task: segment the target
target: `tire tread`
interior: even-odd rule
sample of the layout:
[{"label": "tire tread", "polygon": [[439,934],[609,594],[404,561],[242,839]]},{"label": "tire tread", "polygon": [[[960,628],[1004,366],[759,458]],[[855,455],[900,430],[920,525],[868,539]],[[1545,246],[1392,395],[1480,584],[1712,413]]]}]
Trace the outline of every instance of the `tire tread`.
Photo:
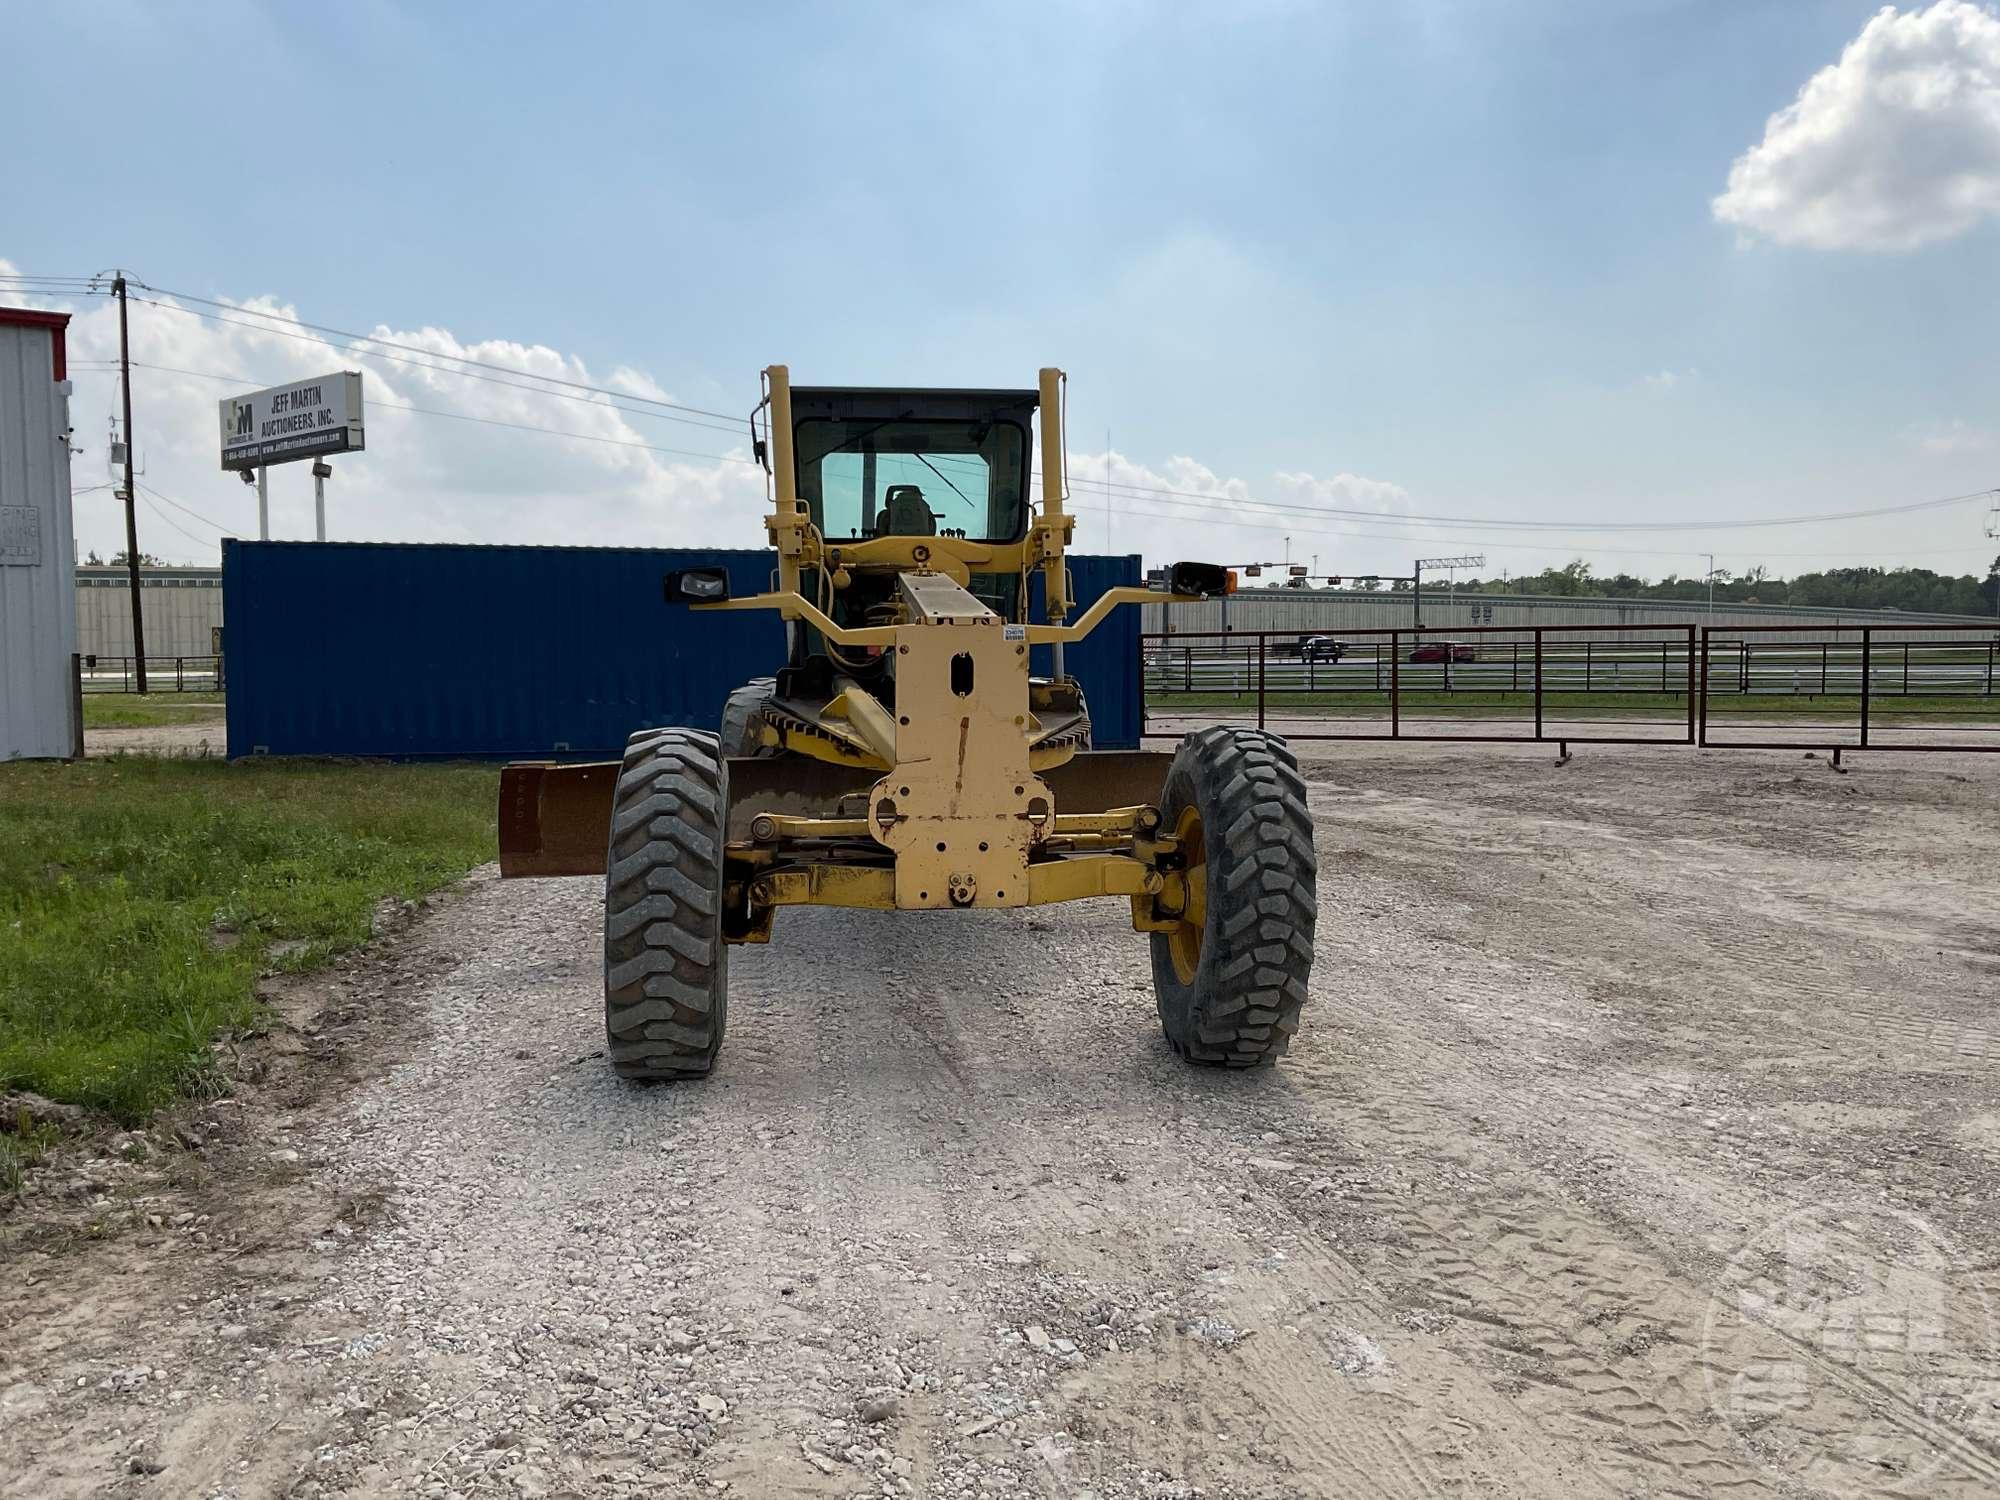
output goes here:
[{"label": "tire tread", "polygon": [[644,729],[628,740],[611,819],[605,895],[605,991],[607,1055],[619,1076],[641,1080],[699,1077],[711,1072],[726,1025],[726,948],[720,929],[723,829],[727,796],[726,766],[716,736],[696,729]]},{"label": "tire tread", "polygon": [[1316,859],[1311,818],[1295,755],[1280,738],[1254,729],[1215,726],[1186,735],[1167,778],[1167,823],[1190,798],[1201,809],[1206,838],[1211,907],[1201,962],[1192,985],[1181,984],[1164,933],[1152,937],[1156,989],[1166,1037],[1184,1059],[1198,1065],[1242,1069],[1269,1066],[1288,1049],[1306,1003],[1316,921]]}]

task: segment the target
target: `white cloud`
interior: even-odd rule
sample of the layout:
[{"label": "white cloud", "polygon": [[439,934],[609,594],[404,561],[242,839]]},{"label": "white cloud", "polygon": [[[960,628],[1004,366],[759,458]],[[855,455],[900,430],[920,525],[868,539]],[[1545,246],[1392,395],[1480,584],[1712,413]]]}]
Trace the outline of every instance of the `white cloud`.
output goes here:
[{"label": "white cloud", "polygon": [[1942,455],[1990,451],[1997,441],[1993,431],[1968,422],[1961,417],[1911,425],[1904,430],[1904,438],[1924,452]]},{"label": "white cloud", "polygon": [[1885,8],[1872,17],[1835,63],[1811,77],[1794,102],[1768,119],[1763,140],[1736,159],[1725,191],[1712,202],[1716,219],[1775,242],[1818,249],[1906,250],[1959,235],[2000,212],[2000,18],[1968,0],[1941,0],[1921,12]]},{"label": "white cloud", "polygon": [[1696,381],[1699,372],[1691,368],[1680,371],[1664,368],[1640,377],[1639,384],[1643,389],[1660,394],[1670,393],[1684,385]]},{"label": "white cloud", "polygon": [[1405,514],[1411,509],[1407,491],[1393,483],[1343,472],[1327,478],[1317,478],[1307,472],[1281,472],[1276,476],[1281,499],[1290,504],[1370,511],[1388,518]]},{"label": "white cloud", "polygon": [[[764,477],[748,460],[744,426],[722,431],[620,411],[601,399],[560,399],[524,376],[545,376],[668,401],[674,398],[643,372],[622,367],[598,377],[580,358],[543,346],[496,340],[468,342],[441,328],[370,330],[382,340],[503,367],[485,379],[363,355],[342,340],[221,323],[135,301],[130,308],[137,454],[143,464],[139,524],[142,549],[175,561],[214,563],[220,535],[256,536],[254,489],[219,468],[216,401],[231,392],[348,367],[365,371],[368,451],[334,458],[328,489],[329,536],[337,540],[520,542],[613,545],[761,546]],[[107,419],[116,409],[117,318],[110,299],[9,298],[73,311],[69,337],[75,446],[71,483],[80,490],[106,482]],[[305,463],[271,469],[273,536],[312,535],[312,487]],[[123,548],[123,507],[106,489],[76,498],[78,547],[108,555]],[[293,308],[267,298],[240,303],[247,311],[295,316]],[[745,371],[743,409],[756,400],[756,372]],[[186,509],[145,494],[150,488]]]},{"label": "white cloud", "polygon": [[[1397,484],[1346,473],[1320,478],[1309,473],[1280,471],[1267,486],[1221,475],[1192,457],[1175,456],[1156,469],[1113,451],[1108,455],[1111,489],[1106,492],[1107,453],[1069,453],[1071,508],[1078,518],[1076,545],[1081,552],[1141,552],[1151,565],[1184,558],[1236,565],[1285,561],[1289,536],[1291,562],[1317,563],[1320,573],[1382,571],[1408,552],[1424,530],[1399,521],[1410,509],[1410,496]],[[1382,517],[1383,527],[1369,527],[1367,517],[1309,514],[1314,509],[1370,512]]]},{"label": "white cloud", "polygon": [[[725,546],[762,546],[764,476],[748,459],[743,424],[723,421],[721,430],[632,415],[595,400],[568,400],[502,383],[536,374],[668,401],[675,398],[644,371],[622,366],[600,373],[560,350],[497,339],[473,342],[442,328],[371,329],[373,336],[429,352],[501,366],[483,379],[361,355],[341,340],[217,322],[135,301],[131,307],[137,452],[142,463],[141,548],[175,562],[215,562],[220,535],[255,536],[255,490],[219,468],[216,401],[232,392],[347,367],[367,373],[368,451],[334,458],[328,489],[329,536],[338,540]],[[1182,557],[1235,563],[1282,559],[1288,533],[1298,561],[1317,554],[1323,572],[1385,570],[1412,542],[1354,534],[1357,519],[1258,510],[1252,500],[1398,516],[1408,512],[1409,496],[1395,484],[1356,475],[1287,472],[1255,481],[1225,476],[1187,455],[1150,466],[1113,451],[1108,517],[1103,487],[1108,454],[1072,452],[1068,461],[1079,551],[1141,552],[1152,565]],[[75,313],[69,337],[77,489],[106,484],[107,419],[116,409],[117,320],[109,299],[41,300]],[[306,464],[271,469],[273,535],[300,539],[312,534],[312,487]],[[124,547],[122,505],[104,488],[76,499],[78,547],[108,556]],[[295,315],[288,304],[255,298],[225,316]],[[757,395],[755,370],[743,372],[745,412]],[[144,494],[149,487],[188,510]]]}]

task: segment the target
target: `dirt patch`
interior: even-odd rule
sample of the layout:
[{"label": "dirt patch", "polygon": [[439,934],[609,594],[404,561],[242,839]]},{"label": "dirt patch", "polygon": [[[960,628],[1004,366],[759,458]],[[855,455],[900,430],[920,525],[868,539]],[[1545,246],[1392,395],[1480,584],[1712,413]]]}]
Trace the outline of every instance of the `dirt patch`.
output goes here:
[{"label": "dirt patch", "polygon": [[1185,1069],[1160,1042],[1145,951],[1114,903],[956,917],[787,912],[771,946],[732,952],[730,1036],[717,1075],[699,1086],[633,1089],[611,1079],[600,1052],[596,883],[475,883],[401,940],[336,970],[315,1010],[243,1050],[237,1097],[190,1109],[174,1176],[103,1160],[104,1193],[46,1200],[10,1227],[0,1329],[0,1494],[1144,1495],[1992,1493],[2000,1481],[2000,1363],[1992,1322],[2000,1225],[2000,1041],[1991,1010],[2000,765],[1863,765],[1846,778],[1782,758],[1665,753],[1340,750],[1308,762],[1323,874],[1314,994],[1294,1053],[1272,1073],[1227,1077]]}]

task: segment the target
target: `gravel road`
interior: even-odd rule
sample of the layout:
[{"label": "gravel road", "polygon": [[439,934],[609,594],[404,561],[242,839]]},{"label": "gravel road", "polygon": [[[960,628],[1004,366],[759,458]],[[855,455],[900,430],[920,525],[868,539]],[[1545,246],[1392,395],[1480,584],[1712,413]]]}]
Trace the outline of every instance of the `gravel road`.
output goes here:
[{"label": "gravel road", "polygon": [[1271,1073],[1223,1076],[1184,1068],[1160,1041],[1144,947],[1112,901],[1022,914],[782,914],[774,947],[733,950],[729,1041],[709,1082],[647,1090],[618,1084],[600,1056],[596,882],[498,882],[488,872],[325,980],[275,997],[281,1024],[237,1059],[239,1092],[188,1112],[176,1147],[124,1137],[32,1198],[0,1250],[0,1495],[866,1496],[1991,1495],[2000,1491],[2000,1031],[2000,761],[1952,756],[1865,759],[1847,776],[1795,756],[1589,749],[1559,769],[1547,751],[1333,750],[1306,764],[1319,832],[1322,919],[1311,1006],[1294,1053]]}]

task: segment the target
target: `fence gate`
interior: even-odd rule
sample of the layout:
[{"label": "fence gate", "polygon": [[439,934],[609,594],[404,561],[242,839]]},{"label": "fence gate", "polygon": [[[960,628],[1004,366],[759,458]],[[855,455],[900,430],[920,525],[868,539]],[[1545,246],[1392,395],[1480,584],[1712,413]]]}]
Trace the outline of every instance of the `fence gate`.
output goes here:
[{"label": "fence gate", "polygon": [[2000,752],[2000,696],[1996,696],[1996,667],[2000,667],[2000,633],[1921,625],[1888,624],[1846,627],[1804,626],[1733,626],[1702,630],[1697,744],[1709,748],[1827,750],[1837,765],[1844,750],[1974,753]]},{"label": "fence gate", "polygon": [[1491,743],[1622,744],[1671,744],[1718,748],[1826,750],[1837,764],[1844,750],[2000,752],[2000,631],[1911,624],[1862,626],[1616,626],[1370,629],[1323,635],[1284,631],[1147,632],[1140,637],[1143,737],[1173,737],[1209,721],[1251,722],[1294,739]]},{"label": "fence gate", "polygon": [[1606,626],[1370,629],[1344,632],[1338,637],[1286,631],[1145,633],[1141,638],[1142,735],[1163,738],[1218,719],[1250,720],[1292,739],[1491,743],[1556,743],[1565,756],[1570,743],[1690,745],[1697,737],[1698,654],[1693,626]]}]

